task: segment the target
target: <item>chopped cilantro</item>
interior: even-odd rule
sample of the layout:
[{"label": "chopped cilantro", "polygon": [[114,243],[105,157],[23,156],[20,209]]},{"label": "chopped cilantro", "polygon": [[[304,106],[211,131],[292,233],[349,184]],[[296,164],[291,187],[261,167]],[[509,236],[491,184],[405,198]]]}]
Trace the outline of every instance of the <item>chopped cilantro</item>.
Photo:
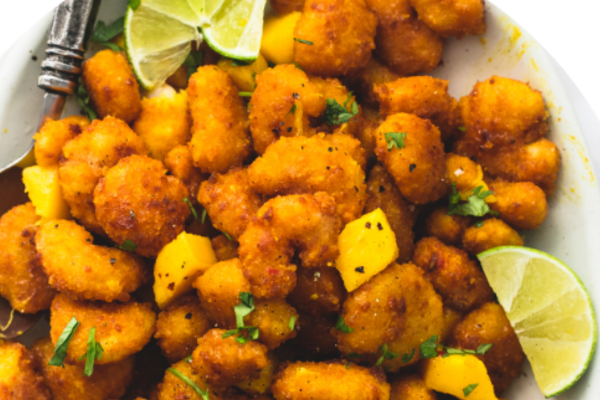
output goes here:
[{"label": "chopped cilantro", "polygon": [[115,246],[118,248],[122,250],[130,252],[133,252],[139,247],[129,239],[126,239],[124,243],[121,246],[117,245]]},{"label": "chopped cilantro", "polygon": [[479,355],[483,355],[487,353],[494,345],[493,343],[488,343],[490,344],[483,344],[479,346],[476,350],[476,353]]},{"label": "chopped cilantro", "polygon": [[491,210],[484,199],[494,193],[487,190],[483,191],[483,185],[473,189],[473,194],[469,196],[466,203],[460,203],[461,198],[456,189],[456,184],[452,183],[452,192],[449,198],[449,210],[447,214],[450,215],[472,216],[481,217],[489,213],[492,215],[497,215],[497,213]]},{"label": "chopped cilantro", "polygon": [[389,152],[394,147],[399,148],[397,149],[406,148],[404,140],[405,139],[407,134],[403,132],[401,133],[391,132],[387,132],[389,133],[385,133],[385,138],[388,144],[387,149]]},{"label": "chopped cilantro", "polygon": [[393,353],[388,351],[388,347],[387,343],[385,343],[378,349],[380,349],[382,353],[375,365],[377,366],[381,366],[385,358],[386,359],[391,360],[391,359],[399,357],[399,354]]},{"label": "chopped cilantro", "polygon": [[95,342],[95,333],[96,327],[93,327],[89,332],[87,346],[87,353],[80,357],[79,360],[86,359],[84,370],[84,375],[89,377],[93,374],[94,364],[95,360],[100,360],[103,354],[103,349],[99,342]]},{"label": "chopped cilantro", "polygon": [[201,220],[201,223],[204,224],[207,216],[207,212],[206,209],[203,209]]},{"label": "chopped cilantro", "polygon": [[354,331],[354,329],[345,324],[345,323],[342,316],[340,315],[337,321],[335,328],[346,334],[350,333]]},{"label": "chopped cilantro", "polygon": [[314,43],[310,41],[297,38],[294,38],[294,40],[300,43],[308,45],[314,45]]},{"label": "chopped cilantro", "polygon": [[296,62],[294,62],[294,65],[296,68],[301,70],[304,71],[302,67]]},{"label": "chopped cilantro", "polygon": [[59,338],[56,346],[54,350],[54,354],[50,361],[49,361],[48,365],[53,366],[60,366],[64,368],[64,358],[66,357],[67,351],[68,346],[75,332],[79,325],[79,324],[74,315],[72,318],[64,329]]},{"label": "chopped cilantro", "polygon": [[287,115],[291,115],[289,114],[295,115],[296,109],[297,109],[297,105],[295,103],[291,108]]},{"label": "chopped cilantro", "polygon": [[187,75],[188,81],[192,74],[196,72],[198,68],[202,63],[204,55],[204,51],[193,51],[188,54],[182,65],[187,66]]},{"label": "chopped cilantro", "polygon": [[484,222],[483,221],[479,221],[477,222],[473,225],[477,228],[479,228],[483,226],[484,224]]},{"label": "chopped cilantro", "polygon": [[405,353],[402,357],[402,361],[403,363],[407,363],[413,358],[415,351],[415,349],[413,348],[410,353]]},{"label": "chopped cilantro", "polygon": [[250,326],[245,326],[244,323],[243,318],[249,314],[255,309],[254,300],[252,293],[245,292],[241,292],[239,296],[241,302],[234,307],[234,311],[236,316],[236,324],[237,328],[226,332],[222,336],[223,339],[236,335],[243,331],[247,332],[245,337],[241,335],[236,338],[237,342],[244,344],[249,340],[257,340],[259,336],[259,332],[258,328]]},{"label": "chopped cilantro", "polygon": [[238,92],[238,95],[241,97],[252,97],[253,93],[251,92]]},{"label": "chopped cilantro", "polygon": [[458,129],[463,132],[464,132],[466,131],[466,127],[462,126],[459,126]]},{"label": "chopped cilantro", "polygon": [[86,114],[91,121],[97,118],[95,113],[93,109],[89,106],[90,101],[90,97],[88,92],[83,84],[81,76],[78,80],[78,87],[76,95],[77,102],[82,109],[82,113]]},{"label": "chopped cilantro", "polygon": [[463,393],[465,397],[468,397],[479,384],[471,384],[469,385],[463,389]]},{"label": "chopped cilantro", "polygon": [[354,117],[359,114],[359,109],[358,104],[354,100],[350,105],[350,111],[348,111],[348,104],[352,98],[353,93],[351,91],[346,101],[343,106],[338,103],[337,100],[331,98],[327,99],[326,104],[326,109],[322,118],[324,122],[331,126],[345,123],[349,121]]},{"label": "chopped cilantro", "polygon": [[109,41],[114,38],[118,35],[123,32],[124,28],[124,17],[121,17],[108,26],[107,27],[103,21],[98,21],[98,22],[89,40],[104,46],[108,47],[114,51],[122,51],[123,49],[119,46]]},{"label": "chopped cilantro", "polygon": [[297,321],[297,317],[296,315],[292,315],[290,318],[288,326],[289,326],[290,330],[294,330],[296,319]]},{"label": "chopped cilantro", "polygon": [[196,221],[197,219],[198,221],[198,216],[196,211],[193,205],[190,200],[187,197],[183,199],[183,202],[187,203]]},{"label": "chopped cilantro", "polygon": [[201,389],[198,385],[189,378],[176,369],[172,368],[168,368],[167,371],[174,375],[185,383],[191,388],[204,400],[210,400],[208,384],[205,391]]},{"label": "chopped cilantro", "polygon": [[438,346],[438,337],[437,335],[433,335],[428,339],[420,345],[420,348],[421,358],[433,358],[437,356],[438,356],[437,348]]},{"label": "chopped cilantro", "polygon": [[230,235],[225,232],[223,232],[223,234],[229,241],[233,241],[233,240],[230,236]]}]

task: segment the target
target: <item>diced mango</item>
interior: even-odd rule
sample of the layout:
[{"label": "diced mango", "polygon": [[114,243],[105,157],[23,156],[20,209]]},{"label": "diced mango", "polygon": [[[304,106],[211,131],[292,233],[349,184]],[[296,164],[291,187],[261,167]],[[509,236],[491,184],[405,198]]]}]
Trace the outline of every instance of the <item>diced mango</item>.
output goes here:
[{"label": "diced mango", "polygon": [[478,400],[497,400],[491,381],[486,368],[482,361],[473,355],[451,355],[447,357],[438,357],[426,360],[423,365],[422,370],[422,375],[425,382],[426,386],[433,390],[451,395],[459,399]]},{"label": "diced mango", "polygon": [[22,174],[25,190],[34,206],[37,214],[44,218],[53,219],[69,219],[70,215],[69,208],[63,197],[61,187],[59,183],[58,170],[58,166],[46,167],[36,166],[24,168]]},{"label": "diced mango", "polygon": [[256,86],[255,76],[269,68],[267,62],[263,56],[260,53],[256,61],[249,65],[238,65],[236,66],[232,65],[234,61],[223,57],[218,63],[218,67],[229,74],[240,91],[247,92],[253,92]]},{"label": "diced mango", "polygon": [[155,262],[154,273],[155,282],[154,287],[155,300],[161,309],[165,308],[182,295],[192,290],[192,282],[218,261],[211,245],[210,239],[200,236],[183,232],[160,251]]},{"label": "diced mango", "polygon": [[22,168],[26,168],[35,165],[36,163],[34,152],[33,148],[32,148],[27,155],[16,164],[18,167]]},{"label": "diced mango", "polygon": [[263,35],[261,43],[261,52],[267,60],[277,64],[290,64],[294,62],[294,32],[296,25],[302,14],[301,12],[293,12],[284,16],[272,16],[266,19],[263,28]]},{"label": "diced mango", "polygon": [[264,393],[271,388],[274,372],[279,364],[279,359],[272,351],[266,354],[270,364],[260,370],[259,375],[256,377],[247,379],[236,385],[238,388],[251,395],[259,395]]},{"label": "diced mango", "polygon": [[391,228],[383,211],[379,208],[346,225],[338,240],[340,255],[336,262],[336,267],[340,273],[346,288],[349,292],[354,290],[383,270],[398,257],[398,248],[394,232]]}]

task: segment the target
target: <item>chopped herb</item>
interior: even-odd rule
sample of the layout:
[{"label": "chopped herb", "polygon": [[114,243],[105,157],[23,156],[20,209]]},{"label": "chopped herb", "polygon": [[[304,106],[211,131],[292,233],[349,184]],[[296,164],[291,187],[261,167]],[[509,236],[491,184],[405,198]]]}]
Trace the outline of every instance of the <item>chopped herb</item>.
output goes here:
[{"label": "chopped herb", "polygon": [[458,129],[463,132],[464,132],[466,131],[466,127],[462,126],[459,126]]},{"label": "chopped herb", "polygon": [[350,368],[350,363],[347,361],[345,361],[345,366],[348,371]]},{"label": "chopped herb", "polygon": [[253,93],[251,92],[238,92],[238,95],[241,97],[252,97]]},{"label": "chopped herb", "polygon": [[109,41],[114,38],[118,35],[123,32],[124,28],[124,17],[121,17],[108,26],[107,27],[103,21],[98,21],[95,29],[90,38],[90,41],[97,43],[104,46],[108,47],[114,51],[122,51],[123,49],[119,46]]},{"label": "chopped herb", "polygon": [[187,203],[196,221],[197,219],[198,221],[198,216],[196,211],[193,205],[190,200],[187,197],[183,199],[183,202]]},{"label": "chopped herb", "polygon": [[100,360],[103,354],[103,349],[99,342],[95,342],[95,333],[96,327],[93,327],[89,332],[87,346],[87,351],[84,355],[79,358],[79,361],[86,357],[86,361],[84,369],[84,375],[89,377],[93,374],[94,364],[95,360]]},{"label": "chopped herb", "polygon": [[223,232],[223,234],[227,239],[231,241],[233,240],[230,236],[230,235],[225,232]]},{"label": "chopped herb", "polygon": [[56,346],[54,350],[54,354],[48,364],[52,366],[60,366],[64,368],[64,358],[66,357],[67,351],[68,346],[75,332],[79,325],[79,324],[74,315],[72,318],[64,329],[59,338]]},{"label": "chopped herb", "polygon": [[385,138],[388,144],[386,149],[390,152],[393,147],[399,148],[397,149],[405,148],[406,146],[404,140],[405,139],[406,139],[407,134],[403,132],[401,133],[391,132],[387,132],[389,133],[385,133]]},{"label": "chopped herb", "polygon": [[244,324],[243,318],[252,312],[255,308],[254,301],[252,293],[245,292],[241,292],[239,296],[241,301],[238,305],[234,306],[234,309],[236,317],[236,324],[237,328],[226,332],[222,336],[223,339],[236,335],[245,330],[247,336],[240,336],[236,338],[237,342],[244,344],[249,340],[257,340],[259,336],[258,328],[250,326],[246,327]]},{"label": "chopped herb", "polygon": [[337,321],[335,328],[346,334],[350,333],[354,331],[354,329],[345,324],[345,323],[342,316],[340,315]]},{"label": "chopped herb", "polygon": [[331,98],[327,99],[326,104],[326,109],[322,118],[324,122],[331,126],[345,123],[349,121],[354,117],[359,114],[359,109],[358,104],[354,100],[350,105],[350,111],[348,111],[348,104],[352,98],[353,93],[351,91],[346,101],[343,106],[338,103],[337,100]]},{"label": "chopped herb", "polygon": [[116,263],[116,259],[115,258],[111,258],[110,261],[111,265],[114,265]]},{"label": "chopped herb", "polygon": [[468,197],[467,202],[460,204],[461,199],[456,189],[456,184],[452,183],[452,192],[449,198],[449,210],[447,214],[450,215],[472,216],[481,217],[489,213],[492,215],[497,215],[496,211],[491,211],[484,199],[494,193],[488,190],[483,191],[483,185],[473,189],[473,194]]},{"label": "chopped herb", "polygon": [[294,62],[294,65],[296,68],[301,70],[304,71],[302,67],[296,62]]},{"label": "chopped herb", "polygon": [[134,11],[138,9],[138,8],[141,4],[141,0],[129,0],[128,3],[128,7],[132,8]]},{"label": "chopped herb", "polygon": [[484,224],[484,222],[483,221],[479,221],[477,222],[473,225],[477,228],[479,228],[483,226]]},{"label": "chopped herb", "polygon": [[467,397],[471,394],[476,387],[478,387],[479,384],[471,384],[469,385],[463,389],[464,396]]},{"label": "chopped herb", "polygon": [[287,115],[291,115],[289,114],[295,115],[296,109],[297,109],[297,105],[295,103],[291,108]]},{"label": "chopped herb", "polygon": [[488,343],[490,344],[483,344],[479,346],[476,350],[476,353],[479,355],[483,355],[487,353],[494,345],[493,343]]},{"label": "chopped herb", "polygon": [[300,43],[310,45],[314,45],[314,43],[310,41],[297,38],[294,38],[294,40]]},{"label": "chopped herb", "polygon": [[182,65],[187,66],[187,75],[188,81],[192,74],[196,72],[198,68],[202,63],[204,55],[204,51],[197,51],[195,52],[193,51],[188,54]]},{"label": "chopped herb", "polygon": [[203,400],[210,400],[208,384],[205,391],[199,388],[195,382],[194,382],[186,376],[176,369],[172,368],[169,368],[166,370],[181,380],[194,390]]},{"label": "chopped herb", "polygon": [[130,252],[133,252],[139,247],[129,239],[126,239],[124,243],[121,246],[117,245],[115,246],[118,248],[122,250]]},{"label": "chopped herb", "polygon": [[405,353],[402,357],[402,361],[403,363],[407,363],[413,358],[415,351],[415,349],[413,348],[410,353]]},{"label": "chopped herb", "polygon": [[82,109],[82,113],[88,114],[87,115],[90,120],[97,119],[96,114],[89,104],[90,102],[90,97],[82,81],[82,77],[79,77],[78,82],[78,87],[76,95],[77,102]]},{"label": "chopped herb", "polygon": [[207,210],[205,209],[203,209],[201,220],[201,223],[204,224],[207,216]]},{"label": "chopped herb", "polygon": [[424,358],[433,358],[437,356],[438,356],[437,348],[438,346],[438,337],[437,335],[433,335],[428,339],[420,345],[420,349],[421,357]]},{"label": "chopped herb", "polygon": [[377,361],[375,365],[380,367],[384,360],[385,359],[391,360],[391,359],[399,357],[399,354],[393,353],[388,351],[388,346],[385,342],[379,349],[381,350],[382,354]]},{"label": "chopped herb", "polygon": [[448,355],[465,355],[470,354],[475,355],[476,353],[474,350],[466,349],[447,348],[445,349]]},{"label": "chopped herb", "polygon": [[290,318],[288,326],[289,326],[290,330],[294,330],[296,319],[297,321],[297,317],[296,315],[292,315]]},{"label": "chopped herb", "polygon": [[194,356],[191,355],[187,356],[185,359],[184,357],[184,361],[188,361],[186,362],[191,363],[193,357]]}]

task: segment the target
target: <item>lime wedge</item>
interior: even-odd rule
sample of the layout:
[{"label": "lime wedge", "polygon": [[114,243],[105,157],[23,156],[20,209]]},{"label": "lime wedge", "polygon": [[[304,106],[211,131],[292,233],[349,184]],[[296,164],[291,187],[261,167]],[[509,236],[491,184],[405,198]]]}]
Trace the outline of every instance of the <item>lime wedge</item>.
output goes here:
[{"label": "lime wedge", "polygon": [[505,246],[492,249],[478,255],[487,278],[515,331],[526,355],[532,366],[536,380],[543,394],[547,397],[554,396],[570,388],[584,373],[592,358],[596,344],[597,326],[592,304],[589,295],[580,279],[570,268],[561,261],[541,251],[524,247]]}]

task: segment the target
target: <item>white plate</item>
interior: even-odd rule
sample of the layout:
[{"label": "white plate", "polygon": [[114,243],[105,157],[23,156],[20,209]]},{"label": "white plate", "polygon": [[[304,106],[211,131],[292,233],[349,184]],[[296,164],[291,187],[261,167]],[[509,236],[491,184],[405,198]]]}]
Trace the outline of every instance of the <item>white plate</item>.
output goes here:
[{"label": "white plate", "polygon": [[[488,30],[484,37],[466,37],[461,40],[449,39],[445,49],[443,65],[434,71],[433,76],[450,80],[450,93],[456,97],[468,94],[476,81],[486,79],[495,74],[530,82],[531,86],[542,91],[550,114],[550,139],[554,141],[561,151],[563,162],[555,195],[550,200],[549,217],[539,230],[525,233],[526,244],[545,251],[563,260],[575,270],[586,284],[596,308],[600,312],[600,276],[594,260],[600,260],[600,193],[583,134],[568,95],[580,99],[580,94],[569,81],[570,94],[567,94],[555,69],[552,60],[536,41],[499,9],[488,2],[486,6]],[[34,133],[41,106],[42,92],[36,85],[41,60],[44,56],[46,32],[52,18],[49,14],[0,59],[0,135],[9,135],[18,129]],[[600,358],[595,356],[586,374],[576,386],[558,398],[562,399],[593,400],[600,398]],[[536,386],[530,366],[526,365],[522,376],[515,381],[504,397],[510,400],[535,400],[544,398]],[[104,0],[99,19],[110,22],[124,14],[126,2],[122,0]],[[68,105],[67,113],[74,114],[80,110],[72,100]],[[587,124],[598,123],[591,116]],[[37,61],[31,59],[36,55]]]}]

